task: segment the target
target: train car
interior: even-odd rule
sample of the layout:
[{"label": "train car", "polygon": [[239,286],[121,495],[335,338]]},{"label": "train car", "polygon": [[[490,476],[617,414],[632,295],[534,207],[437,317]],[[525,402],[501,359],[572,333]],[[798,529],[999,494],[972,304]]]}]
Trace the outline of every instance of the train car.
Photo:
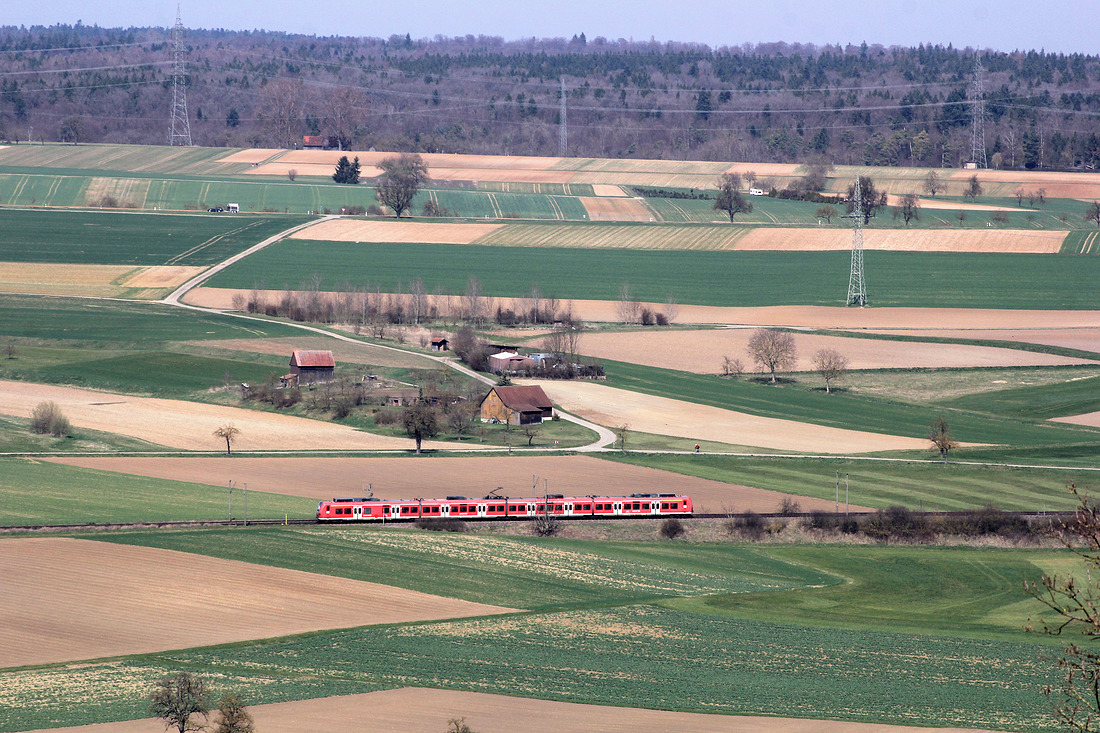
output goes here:
[{"label": "train car", "polygon": [[545,515],[563,518],[634,517],[642,518],[675,516],[679,517],[692,516],[693,506],[690,497],[673,493],[636,493],[629,496],[596,496],[572,497],[559,494],[551,494],[539,497],[490,497],[475,499],[459,496],[449,496],[444,499],[385,500],[374,497],[352,498],[336,498],[318,503],[317,520],[321,522],[365,522],[412,521],[423,518],[492,519],[526,519]]}]

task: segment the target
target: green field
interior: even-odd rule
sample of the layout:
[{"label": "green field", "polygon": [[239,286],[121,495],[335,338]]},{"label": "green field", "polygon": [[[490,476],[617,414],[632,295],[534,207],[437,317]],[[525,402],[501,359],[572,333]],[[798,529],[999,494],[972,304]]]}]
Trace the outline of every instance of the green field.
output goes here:
[{"label": "green field", "polygon": [[[715,480],[767,489],[795,496],[807,496],[833,502],[837,495],[836,482],[839,474],[840,510],[844,509],[846,485],[850,504],[878,508],[899,505],[915,510],[938,511],[957,511],[977,508],[991,504],[1007,511],[1051,511],[1072,509],[1077,502],[1066,488],[1071,482],[1086,490],[1100,488],[1100,471],[1085,469],[1018,468],[933,462],[930,454],[927,460],[890,462],[853,460],[841,458],[780,458],[709,455],[670,455],[635,453],[605,453],[600,458]],[[1087,465],[1095,468],[1096,446],[1092,444]],[[728,509],[739,512],[739,507],[732,505]],[[970,456],[963,454],[958,459],[967,460]]]},{"label": "green field", "polygon": [[[211,486],[67,466],[43,461],[20,459],[0,459],[0,526],[126,523],[142,522],[224,520],[228,517],[229,503],[228,483],[234,478],[227,475],[225,486]],[[316,500],[252,490],[248,495],[248,519],[310,518],[316,511]],[[243,493],[238,485],[233,498],[234,519],[243,517],[244,504]]]},{"label": "green field", "polygon": [[[0,337],[65,342],[95,342],[136,345],[146,349],[168,341],[194,341],[228,339],[285,337],[301,334],[299,330],[285,324],[198,313],[153,303],[89,300],[0,294]],[[22,368],[22,364],[9,363],[10,368]]]},{"label": "green field", "polygon": [[922,725],[945,725],[1017,730],[1053,730],[1040,688],[1056,675],[1049,639],[1023,633],[1023,622],[1040,608],[1019,591],[1021,582],[1045,572],[1078,570],[1067,553],[1055,550],[1019,551],[957,549],[609,543],[440,534],[393,528],[346,529],[321,527],[198,530],[99,534],[95,538],[377,581],[381,579],[421,591],[529,608],[537,612],[512,616],[327,631],[290,638],[136,656],[78,668],[31,668],[0,673],[0,688],[9,707],[0,731],[143,717],[143,691],[163,672],[183,668],[210,679],[216,690],[235,689],[253,704],[415,685],[592,703],[727,714],[759,714]]},{"label": "green field", "polygon": [[[850,272],[850,252],[746,252],[593,250],[564,248],[418,244],[348,243],[283,240],[230,267],[207,282],[211,287],[250,288],[262,281],[271,289],[295,288],[314,273],[321,277],[323,289],[335,290],[343,284],[388,291],[419,276],[430,291],[463,294],[470,276],[478,278],[487,296],[522,297],[536,281],[543,293],[562,299],[617,300],[623,282],[640,301],[663,302],[671,295],[678,303],[719,306],[843,305]],[[1047,309],[1096,309],[1100,304],[1100,258],[1013,254],[876,252],[864,255],[869,300],[875,306]]]},{"label": "green field", "polygon": [[277,233],[309,220],[304,217],[240,216],[197,214],[189,215],[146,214],[131,212],[90,212],[0,209],[0,262],[142,265],[210,265],[221,261]]}]

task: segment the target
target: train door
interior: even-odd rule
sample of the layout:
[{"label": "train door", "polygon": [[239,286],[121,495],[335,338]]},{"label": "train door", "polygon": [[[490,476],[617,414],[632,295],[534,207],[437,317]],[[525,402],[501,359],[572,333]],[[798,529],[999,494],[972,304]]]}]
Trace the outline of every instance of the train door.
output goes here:
[{"label": "train door", "polygon": [[353,520],[362,520],[362,506],[353,506]]},{"label": "train door", "polygon": [[483,504],[476,505],[477,515],[479,518],[483,518],[487,516],[487,505]]},{"label": "train door", "polygon": [[623,506],[622,502],[615,502],[613,505],[614,515],[621,515]]},{"label": "train door", "polygon": [[527,504],[527,516],[535,516],[536,508],[535,504]]},{"label": "train door", "polygon": [[573,511],[574,505],[571,503],[566,503],[564,506],[564,512],[565,516],[573,516]]},{"label": "train door", "polygon": [[440,504],[440,513],[443,518],[449,517],[451,507],[447,504]]}]

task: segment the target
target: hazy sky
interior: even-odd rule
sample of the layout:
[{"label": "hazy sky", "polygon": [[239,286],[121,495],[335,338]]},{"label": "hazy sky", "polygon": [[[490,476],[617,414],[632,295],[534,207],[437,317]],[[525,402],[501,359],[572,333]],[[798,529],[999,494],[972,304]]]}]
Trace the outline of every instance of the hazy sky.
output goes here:
[{"label": "hazy sky", "polygon": [[[1050,3],[1031,0],[861,0],[744,0],[677,2],[654,0],[413,0],[389,3],[324,0],[179,0],[184,26],[249,30],[258,28],[307,34],[386,37],[409,32],[414,38],[473,34],[499,36],[509,40],[531,37],[568,37],[583,32],[591,38],[700,42],[713,47],[774,41],[853,44],[914,45],[923,42],[1006,50],[1044,48],[1049,51],[1100,53],[1099,8],[1090,0]],[[0,25],[48,25],[78,21],[103,26],[171,26],[175,19],[176,1],[152,2],[145,0],[36,0],[30,3],[5,0]]]}]

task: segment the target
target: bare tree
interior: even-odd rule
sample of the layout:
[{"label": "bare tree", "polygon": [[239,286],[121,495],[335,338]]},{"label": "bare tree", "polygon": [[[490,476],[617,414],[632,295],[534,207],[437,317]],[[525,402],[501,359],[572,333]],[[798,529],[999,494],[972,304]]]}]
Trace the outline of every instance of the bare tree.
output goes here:
[{"label": "bare tree", "polygon": [[920,207],[917,195],[911,193],[902,195],[899,205],[894,210],[894,217],[903,219],[907,227],[911,220],[915,219],[919,220]]},{"label": "bare tree", "polygon": [[727,355],[723,357],[723,363],[722,367],[724,376],[731,376],[740,377],[744,372],[744,364],[740,359],[731,357]]},{"label": "bare tree", "polygon": [[71,423],[63,413],[59,405],[52,401],[45,401],[36,405],[32,412],[31,421],[31,427],[34,432],[40,434],[48,434],[58,437],[69,435],[71,431]]},{"label": "bare tree", "polygon": [[[1028,620],[1026,629],[1058,637],[1065,631],[1086,641],[1095,641],[1100,635],[1100,590],[1096,587],[1100,573],[1100,505],[1071,484],[1070,489],[1079,504],[1072,518],[1055,521],[1050,533],[1078,558],[1085,567],[1084,577],[1079,580],[1071,575],[1043,574],[1039,583],[1024,581],[1024,590],[1055,614],[1052,619],[1040,619],[1036,627]],[[1091,733],[1100,730],[1100,651],[1069,640],[1056,664],[1061,678],[1058,684],[1045,686],[1043,691],[1052,705],[1056,722],[1071,730]]]},{"label": "bare tree", "polygon": [[422,441],[426,438],[431,438],[438,434],[437,412],[433,407],[425,403],[419,403],[406,407],[402,415],[403,424],[407,434],[415,440],[417,454],[421,454]]},{"label": "bare tree", "polygon": [[629,435],[629,425],[625,423],[616,427],[615,431],[619,445],[621,451],[625,451],[626,442]]},{"label": "bare tree", "polygon": [[394,211],[395,216],[399,218],[405,210],[409,210],[413,199],[419,188],[429,180],[428,168],[419,154],[413,153],[406,153],[396,157],[385,158],[378,164],[384,173],[384,178],[377,188],[377,196],[380,202]]},{"label": "bare tree", "polygon": [[479,325],[484,321],[485,315],[485,304],[481,285],[476,277],[471,276],[468,280],[467,286],[463,296],[464,306],[464,315],[465,319],[472,323]]},{"label": "bare tree", "polygon": [[237,693],[229,692],[222,696],[218,704],[218,713],[219,717],[211,733],[254,733],[255,729],[253,718]]},{"label": "bare tree", "polygon": [[620,286],[619,295],[619,299],[617,305],[617,313],[620,321],[624,323],[638,323],[640,320],[641,308],[641,304],[632,294],[629,284],[624,283]]},{"label": "bare tree", "polygon": [[1100,227],[1100,202],[1095,201],[1088,206],[1084,215],[1084,218],[1096,222],[1097,226]]},{"label": "bare tree", "polygon": [[761,368],[770,372],[772,384],[776,382],[776,371],[793,368],[797,362],[797,353],[793,335],[787,332],[776,329],[765,329],[757,329],[750,339],[748,345],[749,353]]},{"label": "bare tree", "polygon": [[299,143],[304,113],[303,81],[277,78],[266,85],[260,95],[259,116],[265,129],[273,142],[280,147],[293,148]]},{"label": "bare tree", "polygon": [[671,324],[675,321],[679,314],[679,307],[674,296],[670,293],[666,298],[664,305],[664,309],[663,313],[665,318],[666,324]]},{"label": "bare tree", "polygon": [[940,178],[938,172],[934,170],[930,170],[924,180],[924,190],[930,194],[933,198],[939,192],[944,190],[944,185]]},{"label": "bare tree", "polygon": [[[864,224],[869,223],[870,218],[874,217],[879,209],[884,208],[887,203],[887,193],[878,191],[872,178],[868,176],[859,176],[858,181],[860,188],[860,203]],[[855,183],[848,187],[846,208],[849,213],[855,211]]]},{"label": "bare tree", "polygon": [[827,393],[829,393],[831,383],[843,378],[849,363],[848,359],[834,349],[824,348],[815,353],[812,360],[815,368],[821,375],[825,383]]},{"label": "bare tree", "polygon": [[331,140],[335,141],[340,150],[351,149],[357,130],[365,118],[368,104],[366,97],[358,88],[342,86],[327,91],[321,107],[326,111],[322,126]]},{"label": "bare tree", "polygon": [[224,439],[226,443],[227,455],[231,455],[231,444],[237,440],[242,431],[230,423],[221,426],[213,431],[213,435]]},{"label": "bare tree", "polygon": [[10,341],[6,344],[5,349],[7,359],[12,360],[16,358],[17,350],[16,345],[14,341]]},{"label": "bare tree", "polygon": [[716,210],[724,211],[729,216],[730,222],[734,221],[735,215],[739,213],[750,213],[753,209],[753,204],[744,197],[741,191],[741,176],[736,173],[724,173],[719,177],[718,190],[713,207]]},{"label": "bare tree", "polygon": [[419,325],[425,313],[427,297],[427,291],[424,283],[422,279],[418,277],[413,279],[410,285],[410,304],[414,320],[414,324]]},{"label": "bare tree", "polygon": [[838,211],[834,206],[827,204],[816,209],[815,215],[820,218],[825,218],[828,223],[831,223],[831,218],[837,215]]},{"label": "bare tree", "polygon": [[950,451],[954,450],[958,447],[958,443],[954,439],[950,432],[948,424],[945,418],[941,416],[934,420],[931,426],[929,434],[929,438],[932,443],[932,447],[940,452],[941,458],[946,463]]},{"label": "bare tree", "polygon": [[964,197],[974,200],[980,195],[981,195],[983,190],[977,175],[975,174],[968,179],[968,184],[966,189],[964,192]]},{"label": "bare tree", "polygon": [[179,733],[204,730],[205,725],[194,720],[193,716],[200,716],[205,720],[209,712],[209,697],[203,680],[186,672],[180,672],[159,679],[150,696],[150,714],[165,721],[166,728],[175,727]]},{"label": "bare tree", "polygon": [[533,446],[533,440],[540,435],[541,431],[538,425],[533,423],[528,423],[521,426],[521,433],[528,439],[528,445]]},{"label": "bare tree", "polygon": [[544,338],[543,345],[547,352],[554,353],[563,362],[570,366],[574,364],[578,358],[581,330],[575,326],[563,323]]}]

